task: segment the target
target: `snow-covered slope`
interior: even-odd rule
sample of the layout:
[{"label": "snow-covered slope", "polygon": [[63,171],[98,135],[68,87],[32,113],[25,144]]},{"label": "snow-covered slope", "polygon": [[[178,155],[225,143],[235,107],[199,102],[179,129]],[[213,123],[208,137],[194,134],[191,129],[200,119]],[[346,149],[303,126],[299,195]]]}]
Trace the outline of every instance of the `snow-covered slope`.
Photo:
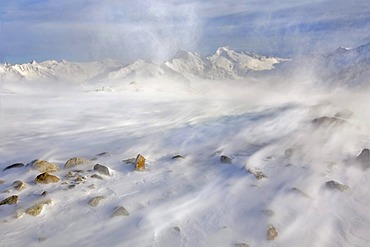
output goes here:
[{"label": "snow-covered slope", "polygon": [[211,79],[234,79],[246,77],[250,71],[260,71],[273,69],[275,64],[286,60],[273,57],[266,57],[243,52],[237,52],[227,48],[223,47],[217,50],[213,55],[207,57],[203,57],[198,54],[180,50],[177,53],[172,59],[161,64],[139,60],[127,65],[120,64],[116,61],[108,60],[97,62],[82,63],[62,61],[58,62],[54,61],[47,61],[39,63],[33,61],[27,64],[16,65],[4,64],[0,65],[0,74],[4,80],[18,80],[22,79],[27,80],[65,80],[77,82],[81,82],[103,80],[133,80],[138,77],[144,78],[173,76],[190,79],[196,77]]}]

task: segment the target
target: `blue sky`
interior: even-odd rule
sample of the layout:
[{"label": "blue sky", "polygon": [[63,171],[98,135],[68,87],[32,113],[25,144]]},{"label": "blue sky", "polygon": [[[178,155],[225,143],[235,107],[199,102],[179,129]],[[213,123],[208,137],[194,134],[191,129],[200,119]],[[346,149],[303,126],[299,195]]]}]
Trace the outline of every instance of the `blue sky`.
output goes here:
[{"label": "blue sky", "polygon": [[58,60],[63,59],[77,61],[98,60],[108,58],[129,62],[140,58],[160,61],[170,58],[179,48],[208,55],[220,46],[224,46],[269,55],[290,56],[310,52],[321,52],[333,50],[340,46],[353,47],[370,42],[370,0],[289,0],[279,1],[275,0],[223,1],[199,0],[139,0],[135,1],[125,0],[1,0],[0,11],[1,16],[0,49],[0,62],[23,63],[34,59],[38,61],[53,59]]}]

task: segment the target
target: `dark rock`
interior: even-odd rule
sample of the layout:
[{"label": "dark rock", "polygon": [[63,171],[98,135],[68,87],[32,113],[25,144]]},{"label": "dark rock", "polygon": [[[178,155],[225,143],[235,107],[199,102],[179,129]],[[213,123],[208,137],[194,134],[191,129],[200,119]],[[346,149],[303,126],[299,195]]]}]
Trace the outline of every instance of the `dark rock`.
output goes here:
[{"label": "dark rock", "polygon": [[0,200],[0,205],[6,205],[4,204],[13,205],[18,203],[18,201],[19,197],[17,195],[13,195],[9,197],[8,197],[1,201]]},{"label": "dark rock", "polygon": [[174,230],[178,232],[181,232],[180,228],[177,226],[173,228],[175,229]]},{"label": "dark rock", "polygon": [[222,155],[220,158],[221,163],[228,164],[232,164],[232,158],[229,157],[225,155]]},{"label": "dark rock", "polygon": [[131,164],[135,165],[136,159],[135,158],[132,158],[124,160],[121,161],[127,164]]},{"label": "dark rock", "polygon": [[366,148],[364,149],[363,149],[361,153],[356,157],[356,161],[358,161],[361,165],[362,169],[366,170],[367,169],[370,167],[370,150]]},{"label": "dark rock", "polygon": [[48,192],[47,191],[43,191],[41,195],[42,196],[46,197],[44,196],[48,195]]},{"label": "dark rock", "polygon": [[326,116],[322,117],[316,118],[312,120],[312,123],[319,126],[331,126],[343,124],[345,121],[342,119],[335,117],[329,117]]},{"label": "dark rock", "polygon": [[326,187],[330,189],[334,189],[338,190],[342,192],[349,189],[350,188],[346,185],[340,183],[333,180],[326,182]]},{"label": "dark rock", "polygon": [[267,240],[273,241],[271,240],[273,240],[278,236],[278,232],[276,228],[272,225],[269,225],[267,232]]},{"label": "dark rock", "polygon": [[69,189],[73,189],[77,186],[74,184],[73,185],[69,185],[68,188]]},{"label": "dark rock", "polygon": [[236,243],[235,242],[234,247],[249,247],[249,245],[245,243]]},{"label": "dark rock", "polygon": [[135,161],[135,171],[144,171],[145,169],[145,163],[146,159],[140,154],[139,153]]},{"label": "dark rock", "polygon": [[26,166],[22,163],[16,163],[11,165],[10,165],[3,169],[3,171],[14,168],[21,168]]},{"label": "dark rock", "polygon": [[114,210],[112,214],[112,217],[119,216],[128,216],[129,214],[129,213],[125,208],[121,206],[117,206]]},{"label": "dark rock", "polygon": [[111,175],[109,171],[109,168],[105,166],[98,164],[97,163],[94,167],[94,170],[104,175],[110,176]]},{"label": "dark rock", "polygon": [[172,159],[184,159],[184,157],[180,155],[176,155],[171,158]]},{"label": "dark rock", "polygon": [[94,174],[90,177],[93,178],[94,178],[98,179],[103,180],[103,176],[102,178],[101,176],[97,174]]},{"label": "dark rock", "polygon": [[39,175],[35,178],[35,182],[38,183],[46,184],[53,183],[57,183],[60,179],[56,176],[48,174],[50,173],[45,172]]},{"label": "dark rock", "polygon": [[98,154],[94,155],[97,157],[107,157],[111,156],[109,152],[103,152]]}]

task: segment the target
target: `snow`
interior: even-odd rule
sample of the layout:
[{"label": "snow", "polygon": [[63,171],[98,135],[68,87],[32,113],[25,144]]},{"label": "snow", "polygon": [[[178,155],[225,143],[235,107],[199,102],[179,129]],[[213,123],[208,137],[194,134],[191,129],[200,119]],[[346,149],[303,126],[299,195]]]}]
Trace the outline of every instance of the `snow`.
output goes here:
[{"label": "snow", "polygon": [[[262,77],[257,80],[203,80],[195,77],[191,80],[180,80],[153,76],[144,72],[133,81],[119,81],[120,75],[89,83],[81,79],[80,83],[41,81],[2,81],[1,91],[0,133],[1,137],[0,154],[2,168],[17,162],[28,163],[35,159],[43,159],[57,164],[61,171],[52,173],[63,180],[55,184],[34,184],[33,180],[40,173],[29,168],[15,168],[0,172],[5,183],[0,185],[0,191],[11,190],[1,194],[0,200],[14,194],[20,197],[18,205],[0,205],[0,246],[232,246],[236,243],[246,243],[252,246],[370,246],[369,170],[364,170],[354,161],[364,148],[369,148],[369,89],[349,90],[344,88],[328,91],[314,83],[287,80],[275,81]],[[86,183],[77,184],[74,189],[67,189],[72,182],[64,177],[71,169],[62,169],[65,162],[72,157],[97,158],[92,163],[75,167],[85,170]],[[52,199],[52,205],[46,205],[40,216],[23,215],[18,219],[14,215],[43,199]],[[140,152],[147,160],[147,169],[136,173],[132,164],[125,164],[122,160],[136,157]],[[93,166],[97,163],[108,166],[113,176],[103,176],[103,180],[91,178]],[[109,67],[120,74],[146,67],[144,60],[134,63],[135,67],[120,66],[111,61]],[[349,189],[343,192],[326,188],[325,183],[331,179],[347,185]],[[313,120],[322,117],[333,117],[339,112],[350,112],[354,114],[343,114],[332,124],[318,124]],[[269,225],[273,225],[280,234],[273,242],[265,239]],[[110,217],[116,206],[124,206],[131,215]],[[10,187],[16,179],[27,183],[27,188],[19,192]],[[97,207],[91,207],[87,201],[96,196],[106,196]],[[246,170],[261,170],[266,177],[260,180]],[[232,157],[232,164],[220,163],[220,155]],[[61,63],[46,62],[50,68]],[[103,152],[109,152],[110,156],[95,156]],[[171,159],[176,155],[182,155],[184,159]],[[49,192],[45,198],[40,195],[43,191]],[[96,189],[89,188],[92,183]]]}]

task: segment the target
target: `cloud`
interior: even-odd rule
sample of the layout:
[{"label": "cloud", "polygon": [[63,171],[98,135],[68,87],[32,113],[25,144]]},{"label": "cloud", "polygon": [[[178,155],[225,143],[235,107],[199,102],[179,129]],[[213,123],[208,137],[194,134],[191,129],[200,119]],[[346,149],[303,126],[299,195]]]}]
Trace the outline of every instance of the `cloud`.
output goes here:
[{"label": "cloud", "polygon": [[334,49],[338,46],[356,46],[370,41],[370,36],[366,30],[370,30],[370,3],[366,0],[345,1],[341,0],[310,0],[277,2],[268,0],[256,0],[244,1],[230,0],[226,1],[196,0],[185,1],[177,0],[162,0],[152,1],[148,0],[128,1],[108,0],[104,1],[96,0],[53,1],[49,0],[2,0],[1,18],[2,22],[0,41],[0,59],[17,61],[35,59],[53,59],[86,60],[112,58],[128,62],[140,58],[160,61],[171,57],[179,48],[204,53],[212,52],[219,46],[227,45],[239,49],[244,49],[265,54],[288,55],[313,51],[322,51]]}]

